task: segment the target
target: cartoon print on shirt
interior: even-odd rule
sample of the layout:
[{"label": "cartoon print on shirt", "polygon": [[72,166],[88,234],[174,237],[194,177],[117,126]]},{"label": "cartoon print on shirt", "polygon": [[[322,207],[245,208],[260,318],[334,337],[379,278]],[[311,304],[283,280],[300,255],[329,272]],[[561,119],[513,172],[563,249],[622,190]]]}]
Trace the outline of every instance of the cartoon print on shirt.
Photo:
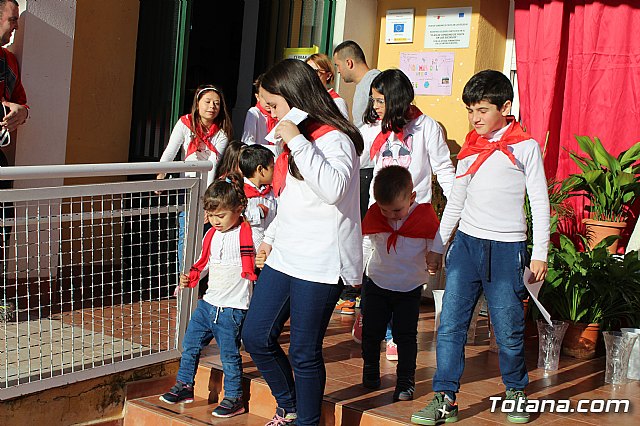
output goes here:
[{"label": "cartoon print on shirt", "polygon": [[382,162],[382,166],[385,167],[392,165],[399,165],[403,167],[408,168],[411,163],[411,156],[413,144],[413,134],[410,134],[405,137],[403,141],[396,139],[395,137],[387,139],[381,151]]}]

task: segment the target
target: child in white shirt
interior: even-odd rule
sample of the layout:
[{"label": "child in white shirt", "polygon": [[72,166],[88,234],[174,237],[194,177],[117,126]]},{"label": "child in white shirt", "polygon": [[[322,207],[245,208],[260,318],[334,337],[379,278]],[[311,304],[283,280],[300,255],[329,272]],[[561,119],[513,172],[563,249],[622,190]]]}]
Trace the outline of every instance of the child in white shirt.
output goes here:
[{"label": "child in white shirt", "polygon": [[242,359],[240,353],[240,337],[243,323],[251,299],[255,274],[255,255],[256,243],[250,226],[241,215],[247,204],[241,177],[236,174],[230,174],[223,179],[217,180],[209,186],[203,197],[204,208],[212,228],[205,234],[201,257],[191,269],[188,275],[182,273],[179,288],[196,287],[205,269],[209,275],[208,287],[203,299],[199,300],[190,320],[184,337],[182,354],[176,385],[159,398],[163,401],[171,404],[193,402],[193,387],[201,350],[215,338],[219,348],[224,376],[224,398],[211,414],[217,417],[231,417],[245,412],[242,388]]},{"label": "child in white shirt", "polygon": [[398,350],[397,382],[392,400],[412,400],[415,387],[415,377],[417,350],[417,328],[422,287],[427,279],[425,256],[440,223],[431,204],[420,204],[415,202],[416,197],[410,172],[402,166],[392,165],[380,170],[373,182],[373,193],[376,202],[370,207],[362,223],[363,238],[363,254],[367,279],[364,284],[366,303],[363,308],[362,352],[363,362],[363,386],[377,390],[380,386],[380,343],[385,337],[387,325],[393,314],[392,334]]}]

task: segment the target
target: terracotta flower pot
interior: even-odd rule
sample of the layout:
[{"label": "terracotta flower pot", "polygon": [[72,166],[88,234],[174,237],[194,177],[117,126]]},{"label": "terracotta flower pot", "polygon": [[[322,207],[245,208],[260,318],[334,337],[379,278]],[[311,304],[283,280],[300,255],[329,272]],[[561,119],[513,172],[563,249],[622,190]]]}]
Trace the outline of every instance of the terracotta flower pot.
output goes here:
[{"label": "terracotta flower pot", "polygon": [[595,357],[596,351],[596,346],[600,330],[600,325],[596,323],[589,324],[583,323],[576,323],[570,322],[563,341],[562,354],[574,357],[580,359],[590,359]]},{"label": "terracotta flower pot", "polygon": [[[612,235],[619,236],[626,226],[626,222],[618,222],[598,221],[591,219],[583,219],[586,229],[586,233],[589,246],[592,249],[601,241],[605,238]],[[609,252],[615,255],[618,245],[618,239],[614,243],[609,246]]]}]

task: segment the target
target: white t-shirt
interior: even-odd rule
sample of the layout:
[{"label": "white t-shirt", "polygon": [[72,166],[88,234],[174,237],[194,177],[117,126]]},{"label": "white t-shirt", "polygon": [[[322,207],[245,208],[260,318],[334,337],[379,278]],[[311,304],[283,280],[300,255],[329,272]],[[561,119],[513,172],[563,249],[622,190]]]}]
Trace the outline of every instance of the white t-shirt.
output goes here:
[{"label": "white t-shirt", "polygon": [[[168,143],[160,159],[160,162],[166,162],[173,161],[182,146],[183,155],[186,155],[189,144],[193,137],[191,130],[179,119],[172,132]],[[213,182],[219,156],[208,148],[204,142],[200,141],[197,150],[183,161],[211,161],[214,166],[212,170],[208,172],[207,182],[207,186]],[[220,130],[210,138],[210,142],[221,156],[228,143],[228,137],[223,130]],[[196,177],[196,172],[185,172],[186,177]]]},{"label": "white t-shirt", "polygon": [[[455,169],[451,161],[449,149],[445,141],[441,127],[435,120],[423,114],[403,127],[404,140],[399,140],[395,133],[391,134],[374,159],[375,163],[373,174],[374,179],[381,168],[390,165],[400,165],[408,169],[412,177],[417,203],[430,203],[432,195],[432,174],[436,174],[444,194],[448,199],[455,177]],[[365,125],[360,128],[365,144],[363,155],[369,156],[371,147],[373,142],[381,130],[381,120],[373,124]],[[370,188],[370,205],[375,202],[373,195],[373,179]]]},{"label": "white t-shirt", "polygon": [[337,284],[341,277],[346,285],[362,284],[362,241],[359,204],[359,162],[353,142],[343,133],[333,130],[320,137],[312,143],[302,135],[295,136],[288,144],[297,166],[304,180],[298,180],[288,173],[286,177],[286,186],[278,200],[278,214],[265,233],[264,241],[272,245],[272,250],[266,262],[270,267],[296,278],[327,284]]},{"label": "white t-shirt", "polygon": [[273,145],[266,141],[265,138],[268,134],[267,127],[267,120],[260,110],[254,106],[249,109],[246,116],[241,140],[248,145],[257,144],[263,145],[272,151],[276,157],[280,154],[280,152],[277,145]]},{"label": "white t-shirt", "polygon": [[[208,262],[203,271],[209,271],[208,287],[203,299],[208,303],[216,307],[242,309],[248,309],[253,290],[252,281],[241,277],[242,267],[240,249],[240,225],[225,232],[216,231],[212,237]],[[257,250],[258,243],[255,232],[253,235],[254,246]]]},{"label": "white t-shirt", "polygon": [[[550,223],[550,211],[547,186],[540,146],[535,140],[531,139],[506,146],[516,159],[515,166],[504,153],[497,151],[487,158],[475,174],[455,179],[451,195],[448,199],[439,230],[434,240],[433,252],[444,253],[444,245],[448,241],[455,226],[459,222],[459,230],[473,237],[495,241],[512,242],[525,241],[527,237],[527,226],[524,208],[525,193],[529,197],[533,219],[533,245],[532,260],[546,261],[548,251]],[[464,175],[476,158],[477,154],[459,160],[456,175]],[[495,133],[488,141],[498,142],[507,129],[507,125]]]},{"label": "white t-shirt", "polygon": [[[266,228],[270,225],[276,215],[277,207],[277,201],[272,190],[263,196],[252,197],[248,199],[248,204],[245,210],[245,216],[251,226],[254,238],[258,245],[262,242]],[[244,183],[258,189],[255,184],[245,177],[244,179]],[[268,209],[268,213],[264,217],[263,210],[257,205],[262,204]]]},{"label": "white t-shirt", "polygon": [[[391,234],[387,232],[368,235],[363,236],[363,255],[366,273],[375,283],[379,287],[394,291],[409,292],[427,282],[428,276],[425,257],[433,240],[414,238],[409,238],[399,235],[397,239],[396,246],[387,253],[387,240]],[[413,203],[406,218],[396,221],[389,220],[389,223],[394,230],[398,230],[417,206],[417,203]]]}]

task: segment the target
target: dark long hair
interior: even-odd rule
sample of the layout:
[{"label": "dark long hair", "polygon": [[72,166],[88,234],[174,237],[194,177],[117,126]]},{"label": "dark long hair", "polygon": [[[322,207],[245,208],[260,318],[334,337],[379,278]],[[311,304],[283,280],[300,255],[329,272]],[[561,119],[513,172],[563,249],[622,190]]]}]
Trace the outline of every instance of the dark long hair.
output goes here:
[{"label": "dark long hair", "polygon": [[197,87],[195,92],[191,110],[192,127],[195,131],[196,126],[202,126],[198,108],[198,103],[202,96],[210,91],[216,92],[220,98],[220,110],[213,122],[223,130],[229,140],[233,137],[232,123],[230,117],[222,90],[215,86],[210,84],[205,84]]},{"label": "dark long hair", "polygon": [[[313,69],[304,62],[296,59],[285,59],[273,66],[268,72],[264,74],[261,88],[272,94],[282,96],[291,108],[296,107],[308,113],[309,117],[299,125],[300,132],[309,140],[309,135],[305,123],[311,120],[334,127],[348,136],[353,143],[359,156],[365,148],[361,134],[353,124],[344,118],[340,111]],[[293,161],[293,156],[289,156],[289,171],[296,178],[303,179]]]},{"label": "dark long hair", "polygon": [[372,82],[369,93],[370,97],[363,119],[364,123],[372,124],[376,122],[379,118],[374,109],[371,98],[372,88],[384,95],[385,105],[385,114],[381,122],[382,131],[387,132],[387,131],[400,132],[405,125],[410,121],[408,114],[409,108],[414,99],[414,89],[408,77],[399,69],[390,69],[382,72],[376,76]]}]

